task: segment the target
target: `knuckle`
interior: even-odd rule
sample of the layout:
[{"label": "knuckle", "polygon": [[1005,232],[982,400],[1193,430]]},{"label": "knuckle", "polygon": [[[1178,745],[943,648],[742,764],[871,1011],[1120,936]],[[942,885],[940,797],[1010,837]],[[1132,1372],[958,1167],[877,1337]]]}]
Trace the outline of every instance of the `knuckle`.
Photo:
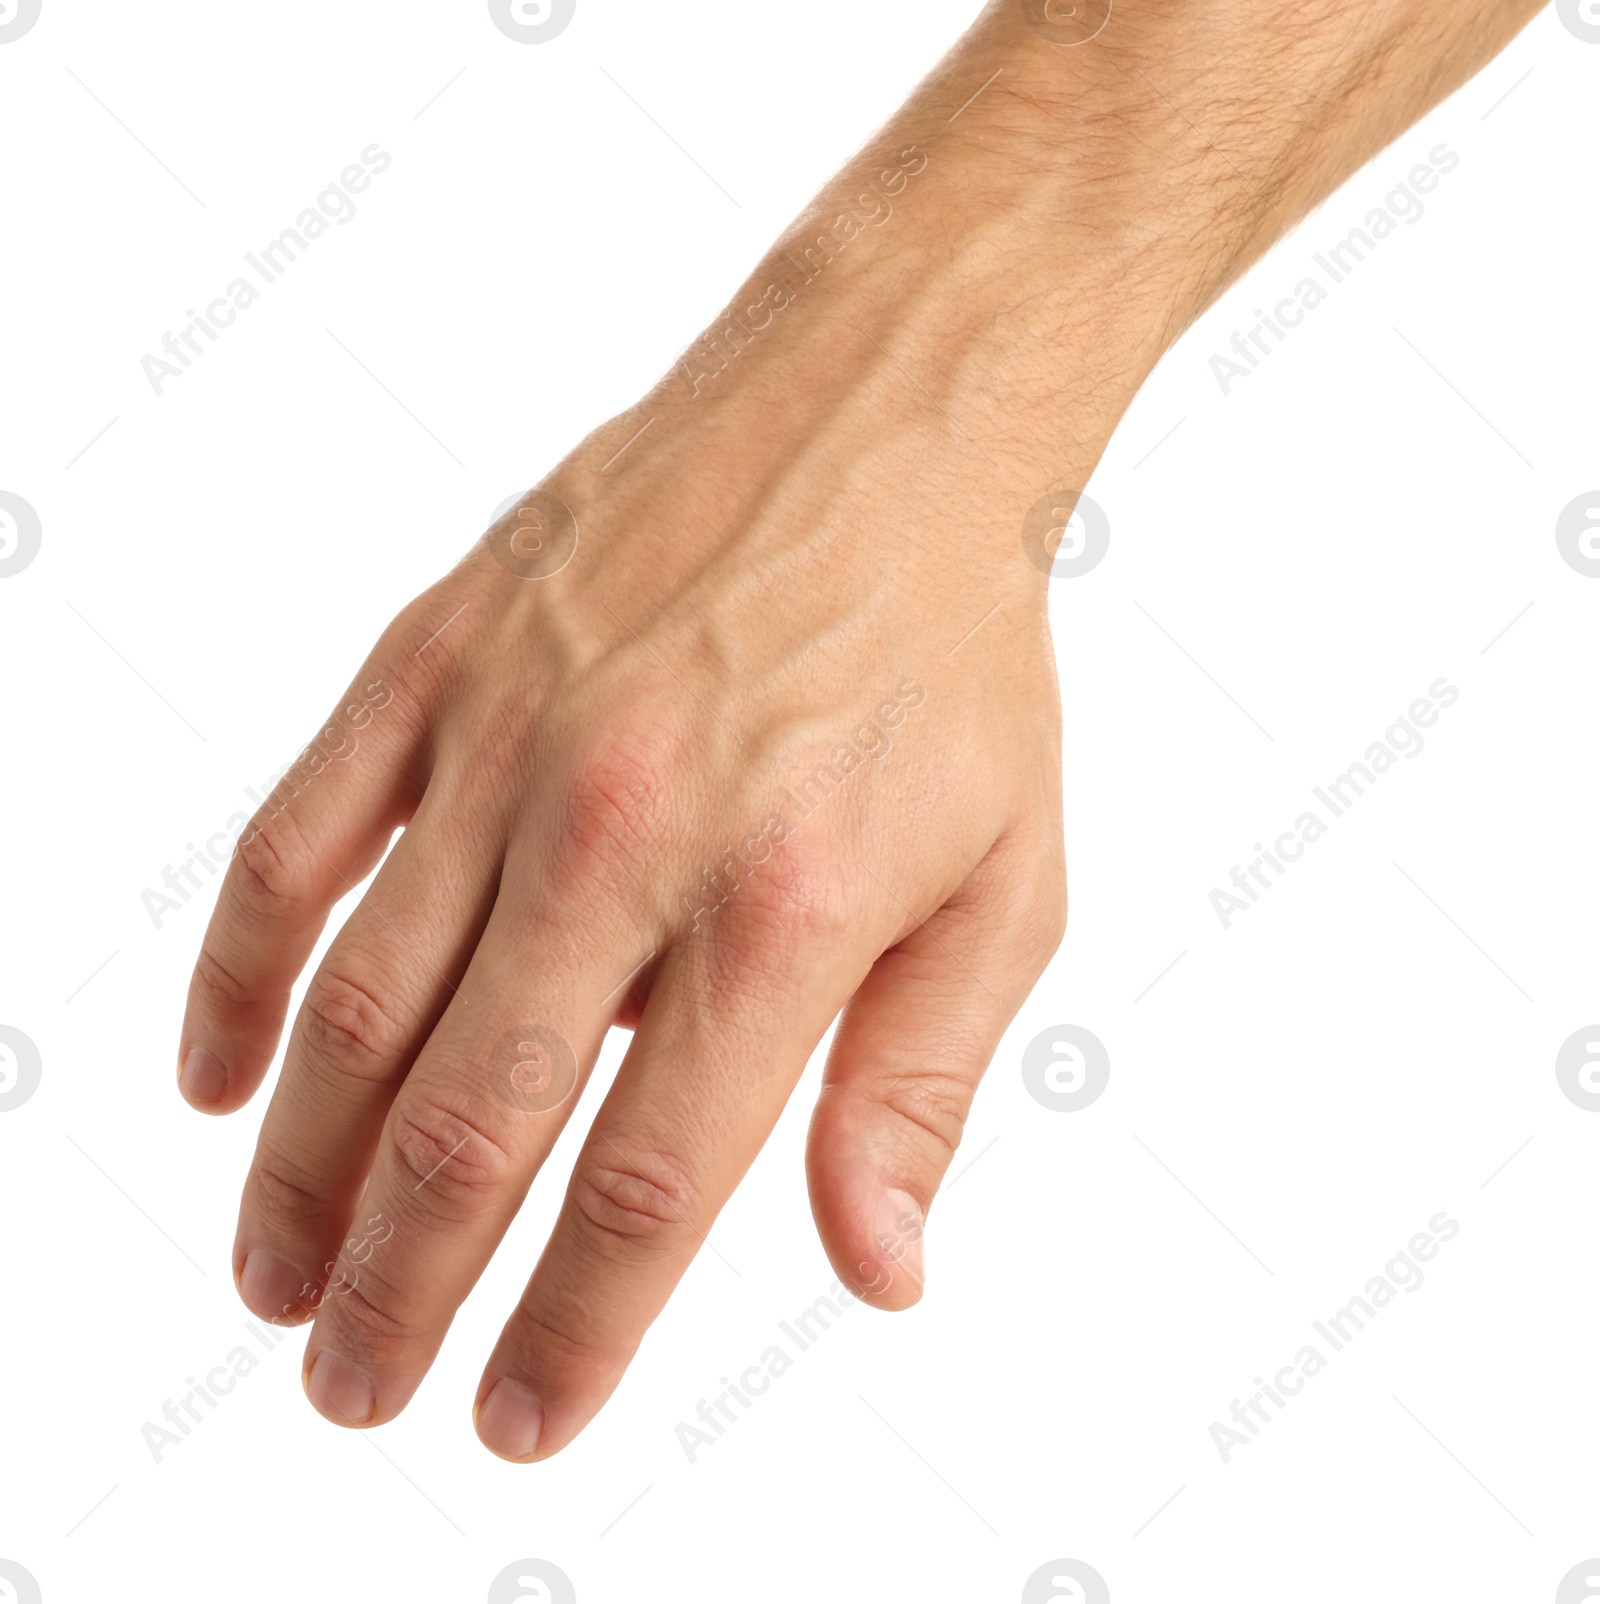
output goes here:
[{"label": "knuckle", "polygon": [[580,1163],[572,1182],[572,1204],[603,1250],[630,1263],[651,1262],[675,1256],[696,1239],[693,1224],[696,1197],[681,1168],[660,1150],[637,1147],[625,1148],[606,1143],[606,1151]]},{"label": "knuckle", "polygon": [[252,1000],[249,990],[217,956],[208,940],[202,947],[196,961],[193,979],[194,986],[199,997],[211,1005],[225,1008],[238,1006]]},{"label": "knuckle", "polygon": [[452,577],[428,588],[399,611],[377,640],[357,680],[358,689],[392,694],[383,704],[386,719],[390,713],[412,724],[421,724],[432,701],[446,693],[467,658],[468,632],[448,627],[472,600]]},{"label": "knuckle", "polygon": [[374,1357],[403,1342],[417,1332],[415,1324],[393,1311],[373,1278],[363,1274],[356,1284],[343,1286],[338,1295],[325,1301],[322,1309],[334,1311],[340,1334],[339,1347],[353,1350],[357,1356]]},{"label": "knuckle", "polygon": [[910,1126],[924,1133],[953,1155],[962,1139],[973,1096],[972,1085],[955,1074],[922,1071],[914,1075],[895,1076],[884,1082],[878,1090],[878,1101]]},{"label": "knuckle", "polygon": [[256,817],[236,847],[233,865],[240,891],[256,912],[267,917],[283,916],[293,911],[303,900],[307,877],[304,871],[305,845],[287,809]]},{"label": "knuckle", "polygon": [[607,1374],[614,1369],[614,1351],[605,1344],[595,1339],[596,1323],[582,1299],[544,1297],[537,1303],[532,1295],[525,1295],[515,1317],[519,1342],[525,1353],[538,1355],[538,1370],[572,1378],[575,1371],[593,1377]]},{"label": "knuckle", "polygon": [[361,984],[344,972],[324,969],[313,980],[303,1006],[301,1028],[305,1044],[321,1063],[364,1079],[381,1079],[389,1072],[408,1039],[393,1010],[381,1001],[373,988]]},{"label": "knuckle", "polygon": [[401,1178],[408,1188],[410,1205],[424,1214],[465,1221],[500,1206],[509,1190],[518,1183],[518,1167],[511,1152],[486,1130],[484,1122],[469,1115],[442,1094],[429,1091],[403,1097],[395,1104],[390,1138]]},{"label": "knuckle", "polygon": [[659,848],[671,815],[671,776],[677,771],[680,754],[678,738],[665,726],[640,722],[609,729],[603,740],[586,741],[574,760],[562,799],[564,838],[580,865],[599,864],[612,869]]},{"label": "knuckle", "polygon": [[1064,940],[1068,926],[1068,901],[1064,871],[1047,877],[1045,885],[1034,899],[1023,924],[1023,938],[1027,949],[1041,972]]},{"label": "knuckle", "polygon": [[791,973],[798,959],[831,948],[846,938],[857,922],[842,880],[825,854],[792,840],[754,871],[727,904],[725,932],[742,959],[767,975]]},{"label": "knuckle", "polygon": [[289,1165],[277,1154],[257,1161],[252,1177],[255,1206],[269,1231],[288,1238],[299,1239],[312,1235],[325,1222],[329,1209],[328,1200],[290,1176]]}]

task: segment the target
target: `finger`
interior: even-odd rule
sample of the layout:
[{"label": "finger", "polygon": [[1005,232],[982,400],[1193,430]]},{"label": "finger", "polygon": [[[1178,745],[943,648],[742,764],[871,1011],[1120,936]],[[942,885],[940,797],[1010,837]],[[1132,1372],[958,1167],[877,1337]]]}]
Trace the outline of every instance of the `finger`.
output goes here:
[{"label": "finger", "polygon": [[[479,1437],[496,1455],[521,1462],[546,1458],[567,1444],[600,1409],[768,1135],[840,1002],[864,974],[871,955],[853,952],[850,932],[838,927],[811,953],[779,938],[754,957],[747,946],[736,961],[717,961],[709,943],[689,943],[669,952],[636,1037],[578,1158],[553,1235],[480,1380],[475,1412]],[[732,922],[732,904],[717,917]]]},{"label": "finger", "polygon": [[836,1032],[808,1139],[807,1168],[813,1210],[830,1262],[849,1289],[879,1308],[901,1310],[919,1301],[924,1283],[924,1237],[927,1212],[959,1144],[976,1088],[1008,1024],[1059,943],[1066,901],[1056,876],[1040,877],[1037,858],[1013,836],[995,847],[954,898],[879,959],[845,1010]]},{"label": "finger", "polygon": [[190,1104],[209,1113],[232,1112],[251,1097],[273,1059],[288,1006],[290,988],[308,958],[332,905],[371,872],[393,831],[405,822],[420,795],[416,705],[385,673],[381,646],[317,736],[285,773],[241,837],[229,865],[191,980],[179,1049],[179,1087]]},{"label": "finger", "polygon": [[[388,1108],[460,982],[492,909],[500,861],[474,863],[472,846],[452,833],[450,802],[432,803],[433,789],[313,976],[293,1028],[281,1075],[264,1119],[242,1200],[232,1262],[240,1295],[255,1315],[280,1323],[297,1324],[314,1314],[362,1194]],[[364,1260],[374,1228],[368,1209],[349,1251]]]},{"label": "finger", "polygon": [[388,1112],[359,1214],[381,1219],[374,1250],[359,1263],[347,1242],[318,1313],[303,1363],[306,1392],[315,1408],[334,1423],[365,1426],[393,1418],[404,1407],[435,1357],[456,1310],[475,1284],[573,1109],[618,1001],[605,995],[638,961],[638,935],[620,916],[573,920],[552,897],[533,906],[502,889],[466,975]]}]

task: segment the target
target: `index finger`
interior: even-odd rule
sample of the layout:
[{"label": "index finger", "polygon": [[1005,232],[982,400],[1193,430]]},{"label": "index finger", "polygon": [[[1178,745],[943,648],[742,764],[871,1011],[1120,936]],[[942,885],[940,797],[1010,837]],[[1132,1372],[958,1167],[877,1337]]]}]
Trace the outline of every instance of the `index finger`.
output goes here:
[{"label": "index finger", "polygon": [[874,956],[860,930],[833,930],[820,939],[777,936],[762,913],[742,933],[758,932],[755,948],[734,933],[731,943],[687,943],[673,950],[656,979],[639,1031],[577,1160],[555,1231],[481,1379],[475,1414],[479,1437],[492,1452],[521,1463],[546,1458],[567,1444],[601,1408],[775,1125],[819,1040]]}]

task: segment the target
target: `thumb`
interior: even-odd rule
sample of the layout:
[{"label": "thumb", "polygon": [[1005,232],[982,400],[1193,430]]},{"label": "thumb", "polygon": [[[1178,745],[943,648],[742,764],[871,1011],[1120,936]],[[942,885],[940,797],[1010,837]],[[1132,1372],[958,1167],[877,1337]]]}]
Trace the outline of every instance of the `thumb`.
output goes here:
[{"label": "thumb", "polygon": [[1003,844],[995,848],[951,901],[879,958],[841,1017],[808,1136],[807,1168],[812,1207],[825,1250],[844,1285],[880,1309],[903,1310],[920,1300],[925,1273],[925,1222],[932,1200],[958,1147],[976,1089],[1002,1035],[1061,939],[1065,899],[1062,892],[1041,893],[1036,859],[1027,865],[1032,885],[1023,892]]}]

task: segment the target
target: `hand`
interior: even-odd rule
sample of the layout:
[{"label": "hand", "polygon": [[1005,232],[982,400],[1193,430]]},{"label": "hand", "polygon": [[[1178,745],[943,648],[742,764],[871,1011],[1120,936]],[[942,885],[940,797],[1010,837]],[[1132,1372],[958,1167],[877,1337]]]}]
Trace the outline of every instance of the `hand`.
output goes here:
[{"label": "hand", "polygon": [[[1281,36],[1240,1],[1159,0],[1131,25],[1075,28],[1035,0],[996,2],[889,129],[811,208],[659,389],[579,448],[385,633],[325,728],[240,841],[196,969],[180,1046],[181,1087],[195,1106],[226,1113],[249,1099],[272,1061],[293,986],[335,901],[372,871],[396,827],[406,829],[310,982],[246,1185],[234,1260],[243,1299],[265,1318],[317,1320],[306,1354],[308,1394],[327,1417],[354,1426],[390,1420],[408,1400],[569,1116],[611,1024],[637,1036],[579,1154],[554,1233],[479,1385],[479,1436],[505,1458],[542,1459],[567,1444],[600,1407],[781,1111],[810,1054],[842,1008],[807,1151],[813,1213],[843,1287],[886,1309],[914,1303],[922,1285],[924,1222],[990,1052],[1061,937],[1064,915],[1058,712],[1044,601],[1054,534],[1145,373],[1219,289],[1365,157],[1489,57],[1534,10],[1531,0],[1325,8]],[[1208,132],[1179,108],[1203,98]]]},{"label": "hand", "polygon": [[[993,1047],[1059,941],[1065,916],[1057,695],[1043,604],[1046,582],[1015,536],[1026,501],[995,492],[988,467],[906,380],[926,354],[891,357],[838,323],[867,313],[854,278],[809,300],[792,350],[750,351],[715,401],[677,373],[641,409],[598,432],[386,631],[320,735],[241,840],[196,968],[181,1044],[185,1092],[198,1107],[228,1112],[252,1095],[270,1065],[293,985],[334,903],[369,873],[397,825],[406,828],[309,983],[246,1184],[233,1263],[243,1298],[262,1318],[316,1321],[305,1359],[308,1396],[329,1419],[358,1426],[390,1420],[409,1400],[579,1099],[609,1026],[637,1027],[613,1090],[592,1118],[553,1236],[482,1377],[477,1425],[487,1446],[511,1459],[542,1458],[567,1444],[602,1404],[771,1129],[818,1042],[843,1007],[808,1148],[812,1206],[843,1286],[883,1308],[905,1308],[921,1294],[924,1220]],[[793,413],[781,431],[760,426],[774,403]],[[649,415],[655,424],[607,468]]]}]

